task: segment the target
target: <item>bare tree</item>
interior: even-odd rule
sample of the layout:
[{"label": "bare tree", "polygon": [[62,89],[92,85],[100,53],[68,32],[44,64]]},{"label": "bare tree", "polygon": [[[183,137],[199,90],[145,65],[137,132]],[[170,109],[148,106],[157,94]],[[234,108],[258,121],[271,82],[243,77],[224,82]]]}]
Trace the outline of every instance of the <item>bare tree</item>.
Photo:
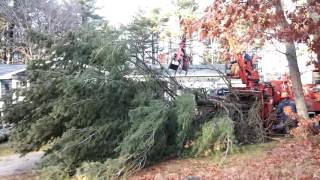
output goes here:
[{"label": "bare tree", "polygon": [[[6,61],[12,62],[12,57],[14,53],[25,59],[26,61],[35,57],[39,57],[42,53],[46,53],[43,49],[39,49],[37,45],[31,40],[33,40],[30,36],[31,32],[44,35],[48,37],[58,37],[65,32],[79,28],[81,24],[81,4],[77,0],[63,1],[61,4],[54,0],[49,0],[45,1],[41,0],[2,0],[0,3],[0,16],[5,20],[6,24],[2,34],[4,41],[1,46],[2,52],[2,59]],[[37,36],[41,40],[45,37]],[[8,61],[8,56],[11,58]]]}]

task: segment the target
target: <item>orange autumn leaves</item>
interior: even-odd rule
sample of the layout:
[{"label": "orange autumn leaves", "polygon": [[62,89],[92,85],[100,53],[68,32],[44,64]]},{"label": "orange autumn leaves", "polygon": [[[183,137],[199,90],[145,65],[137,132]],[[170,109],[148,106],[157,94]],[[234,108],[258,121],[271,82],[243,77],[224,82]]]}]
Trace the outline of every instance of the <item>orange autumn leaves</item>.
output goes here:
[{"label": "orange autumn leaves", "polygon": [[303,6],[297,6],[292,12],[285,12],[289,24],[287,28],[280,28],[283,19],[283,13],[275,11],[275,6],[279,0],[267,1],[269,0],[253,0],[243,1],[235,0],[231,1],[215,0],[205,11],[203,16],[200,20],[190,19],[185,19],[181,21],[181,24],[185,33],[190,37],[193,33],[198,32],[200,41],[202,41],[207,38],[211,39],[216,38],[226,40],[225,33],[229,34],[236,40],[239,45],[246,47],[258,42],[262,45],[266,40],[275,39],[282,41],[293,41],[307,44],[312,51],[316,52],[320,52],[320,20],[320,2],[316,0],[309,0],[308,3]]}]

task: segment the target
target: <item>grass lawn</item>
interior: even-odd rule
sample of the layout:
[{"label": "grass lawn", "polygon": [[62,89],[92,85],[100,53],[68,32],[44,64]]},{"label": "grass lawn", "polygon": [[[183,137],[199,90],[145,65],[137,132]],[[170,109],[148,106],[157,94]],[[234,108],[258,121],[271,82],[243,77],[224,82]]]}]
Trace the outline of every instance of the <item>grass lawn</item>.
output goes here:
[{"label": "grass lawn", "polygon": [[12,148],[10,143],[3,143],[1,144],[0,145],[0,157],[5,156],[11,155],[14,154],[14,150]]}]

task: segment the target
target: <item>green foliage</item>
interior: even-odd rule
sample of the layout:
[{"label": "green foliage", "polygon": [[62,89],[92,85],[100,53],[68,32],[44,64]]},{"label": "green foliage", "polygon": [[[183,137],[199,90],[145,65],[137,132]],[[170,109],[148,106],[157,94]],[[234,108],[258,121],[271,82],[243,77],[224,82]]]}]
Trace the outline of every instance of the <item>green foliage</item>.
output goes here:
[{"label": "green foliage", "polygon": [[[17,125],[11,139],[17,152],[26,153],[40,149],[44,146],[48,147],[43,162],[44,170],[41,177],[45,179],[67,179],[71,176],[85,176],[91,179],[110,179],[129,174],[145,166],[165,159],[183,154],[185,144],[194,138],[199,126],[195,125],[196,107],[194,94],[183,94],[170,102],[163,98],[164,87],[168,89],[163,81],[156,79],[140,82],[127,78],[130,72],[128,65],[131,61],[131,52],[120,32],[105,25],[100,25],[93,28],[84,27],[78,31],[69,33],[54,42],[49,51],[51,55],[46,58],[32,61],[28,66],[27,75],[31,86],[23,91],[24,100],[6,107],[4,120]],[[195,152],[200,152],[211,143],[230,139],[233,126],[217,121],[217,129],[213,132],[204,126],[202,135],[199,140],[201,147]],[[47,40],[39,36],[40,41]]]},{"label": "green foliage", "polygon": [[14,153],[14,151],[11,144],[9,143],[3,143],[1,144],[0,145],[0,157],[4,156],[13,155]]},{"label": "green foliage", "polygon": [[174,3],[181,9],[192,9],[192,11],[195,11],[198,7],[198,5],[195,0],[176,0]]},{"label": "green foliage", "polygon": [[117,171],[123,167],[123,164],[119,164],[118,162],[121,162],[117,159],[113,160],[108,160],[107,162],[103,163],[97,162],[87,163],[83,163],[81,167],[77,169],[76,177],[80,178],[84,177],[88,179],[103,180],[107,180],[115,178],[113,175],[117,173]]},{"label": "green foliage", "polygon": [[161,149],[166,145],[165,128],[165,124],[168,120],[168,108],[163,102],[158,100],[155,100],[150,102],[149,106],[140,106],[133,110],[131,110],[129,114],[130,118],[130,129],[127,135],[123,140],[119,147],[120,155],[137,154],[137,156],[155,156],[153,157],[162,156],[159,154],[159,149]]},{"label": "green foliage", "polygon": [[[130,72],[127,64],[131,61],[128,48],[125,43],[120,37],[121,33],[107,26],[101,26],[96,29],[90,29],[86,27],[76,32],[70,32],[60,39],[55,41],[50,50],[51,55],[46,58],[32,61],[28,66],[27,74],[30,84],[29,88],[20,93],[25,96],[24,100],[5,108],[5,121],[16,124],[16,130],[11,139],[14,144],[15,150],[21,153],[26,153],[40,149],[44,146],[48,147],[43,161],[44,175],[47,179],[65,179],[77,173],[91,175],[87,170],[99,166],[102,174],[106,177],[112,177],[116,174],[126,174],[167,157],[177,155],[183,148],[183,143],[187,139],[195,113],[195,104],[193,95],[185,95],[178,97],[176,102],[170,103],[163,99],[163,89],[154,81],[138,82],[125,77]],[[39,41],[47,40],[38,34],[34,34],[39,37]]]},{"label": "green foliage", "polygon": [[214,118],[210,121],[203,124],[200,136],[197,139],[194,146],[193,147],[193,152],[197,155],[199,155],[207,151],[210,152],[225,150],[228,154],[232,149],[233,144],[235,144],[234,127],[232,120],[227,116],[220,115],[220,116]]},{"label": "green foliage", "polygon": [[71,179],[66,169],[59,166],[50,166],[50,167],[42,169],[42,170],[38,172],[40,172],[40,176],[36,179],[43,180],[49,180],[56,179],[63,180],[67,180]]},{"label": "green foliage", "polygon": [[196,111],[196,103],[193,94],[184,94],[184,95],[177,97],[175,104],[175,111],[177,120],[177,129],[178,135],[177,133],[176,143],[180,146],[182,147],[186,140],[190,140],[194,133],[194,129],[192,127],[193,122],[196,114],[195,109]]},{"label": "green foliage", "polygon": [[91,20],[94,20],[101,19],[103,18],[96,14],[95,15],[95,11],[97,8],[95,6],[96,0],[76,0],[79,2],[81,9],[81,17],[82,23],[87,23]]},{"label": "green foliage", "polygon": [[30,42],[36,44],[41,47],[49,48],[54,44],[53,39],[50,35],[37,32],[33,30],[28,30],[27,33],[27,38],[30,39]]},{"label": "green foliage", "polygon": [[[52,48],[53,56],[47,59],[34,61],[28,66],[28,78],[31,85],[23,94],[26,99],[7,108],[5,120],[17,124],[17,131],[13,134],[13,139],[17,151],[25,153],[35,150],[39,150],[42,146],[55,140],[48,152],[46,165],[54,165],[59,162],[71,169],[79,165],[82,160],[98,160],[115,156],[114,148],[122,137],[121,131],[125,131],[127,126],[128,114],[134,95],[141,86],[139,83],[124,78],[126,71],[125,65],[126,51],[124,44],[117,43],[118,38],[111,29],[89,31],[85,29],[78,32],[70,33]],[[102,42],[110,42],[105,44]]]},{"label": "green foliage", "polygon": [[[116,150],[120,153],[117,159],[109,159],[102,164],[92,163],[87,163],[83,164],[77,174],[81,176],[84,175],[91,178],[99,174],[99,177],[106,177],[113,178],[117,175],[129,174],[145,166],[145,164],[149,164],[160,161],[165,158],[176,154],[183,149],[183,146],[175,143],[175,136],[179,130],[175,126],[177,120],[175,116],[174,109],[171,109],[172,105],[170,105],[161,100],[152,100],[152,98],[147,100],[138,94],[136,98],[135,102],[141,102],[140,106],[134,109],[129,112],[130,120],[130,128]],[[193,97],[189,95],[188,97]]]},{"label": "green foliage", "polygon": [[195,13],[196,11],[199,7],[198,3],[194,0],[174,0],[173,2],[176,7],[176,15],[180,18],[190,18],[195,16]]},{"label": "green foliage", "polygon": [[129,46],[130,54],[136,61],[150,62],[154,63],[157,54],[159,50],[159,45],[160,23],[164,22],[166,19],[161,19],[159,14],[159,10],[154,9],[150,16],[146,16],[144,11],[139,11],[134,17],[132,22],[127,26],[122,28],[126,33],[128,40],[127,42]]}]

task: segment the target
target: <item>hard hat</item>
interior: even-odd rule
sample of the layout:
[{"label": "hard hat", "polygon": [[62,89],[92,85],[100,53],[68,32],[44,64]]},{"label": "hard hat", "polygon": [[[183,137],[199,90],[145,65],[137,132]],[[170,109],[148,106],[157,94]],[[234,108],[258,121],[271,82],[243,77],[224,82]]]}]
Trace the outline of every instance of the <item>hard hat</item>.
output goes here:
[{"label": "hard hat", "polygon": [[287,98],[288,97],[288,93],[286,92],[282,92],[281,94],[281,98]]}]

